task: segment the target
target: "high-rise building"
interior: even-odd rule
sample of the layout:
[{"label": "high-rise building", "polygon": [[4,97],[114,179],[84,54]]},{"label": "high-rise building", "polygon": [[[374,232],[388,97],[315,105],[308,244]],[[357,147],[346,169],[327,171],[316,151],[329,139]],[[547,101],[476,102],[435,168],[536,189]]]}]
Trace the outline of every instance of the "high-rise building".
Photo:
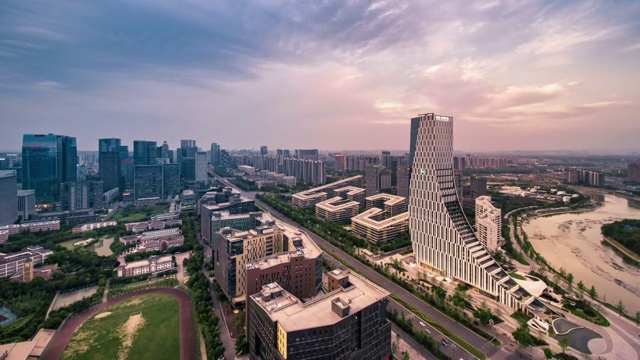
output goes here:
[{"label": "high-rise building", "polygon": [[266,145],[262,145],[260,149],[260,153],[263,157],[264,156],[268,154],[268,147]]},{"label": "high-rise building", "polygon": [[12,170],[0,170],[0,226],[14,224],[18,217],[17,210],[18,206],[17,193],[17,178],[16,171]]},{"label": "high-rise building", "polygon": [[403,197],[408,198],[409,196],[409,186],[411,169],[404,165],[398,165],[397,170],[397,189],[396,194]]},{"label": "high-rise building", "polygon": [[299,159],[312,160],[319,160],[319,154],[317,149],[295,149],[295,158]]},{"label": "high-rise building", "polygon": [[276,282],[264,285],[261,291],[248,297],[247,304],[247,340],[249,344],[249,358],[269,360],[290,359],[300,360],[309,359],[388,359],[392,357],[391,340],[391,326],[387,319],[388,292],[356,274],[335,270],[328,273],[328,293],[318,296],[311,301],[303,302]]},{"label": "high-rise building", "polygon": [[633,163],[629,163],[627,166],[627,177],[628,181],[633,182],[640,182],[640,162],[637,162]]},{"label": "high-rise building", "polygon": [[135,166],[142,165],[152,165],[157,164],[157,142],[153,141],[149,141],[135,140],[133,145],[134,147],[134,152],[133,156]]},{"label": "high-rise building", "polygon": [[172,163],[170,164],[163,164],[162,167],[163,175],[162,173],[163,190],[163,194],[165,198],[179,194],[181,190],[180,172],[180,168],[179,164]]},{"label": "high-rise building", "polygon": [[206,152],[197,152],[195,160],[195,181],[200,182],[207,182],[208,178],[208,161]]},{"label": "high-rise building", "polygon": [[62,210],[71,211],[86,209],[102,209],[103,205],[103,181],[75,181],[73,182],[66,182],[61,184],[61,204]]},{"label": "high-rise building", "polygon": [[544,317],[544,305],[516,283],[494,260],[479,240],[466,219],[454,185],[453,146],[453,117],[430,114],[421,115],[411,119],[410,157],[413,163],[410,184],[409,211],[409,225],[414,255],[418,265],[438,274],[466,283],[478,289],[484,294],[493,298],[512,308],[528,312],[534,316],[535,323],[542,329],[549,326],[540,318]]},{"label": "high-rise building", "polygon": [[32,219],[36,214],[35,203],[36,205],[35,195],[34,190],[18,190],[17,195],[17,202],[18,216],[21,221],[26,221]]},{"label": "high-rise building", "polygon": [[121,186],[123,190],[129,190],[133,189],[134,183],[134,179],[135,165],[133,159],[129,158],[121,161],[121,174],[122,172],[121,181]]},{"label": "high-rise building", "polygon": [[181,140],[181,145],[180,147],[184,149],[189,148],[197,148],[196,145],[196,140]]},{"label": "high-rise building", "polygon": [[476,229],[476,233],[483,246],[491,252],[496,252],[499,248],[501,239],[502,221],[501,210],[492,205],[490,196],[481,196],[476,198],[475,205]]},{"label": "high-rise building", "polygon": [[219,165],[220,159],[220,147],[221,146],[216,143],[212,143],[211,145],[211,149],[210,153],[211,157],[211,161],[210,159],[211,164],[214,168]]},{"label": "high-rise building", "polygon": [[172,152],[170,152],[169,147],[167,141],[164,141],[162,146],[157,147],[157,155],[158,159],[163,159],[163,163],[173,163]]},{"label": "high-rise building", "polygon": [[346,156],[343,154],[335,154],[334,159],[334,167],[336,171],[340,172],[344,172],[346,169]]},{"label": "high-rise building", "polygon": [[116,138],[106,138],[104,139],[99,139],[99,164],[100,178],[104,185],[104,190],[110,190],[121,186],[121,160],[123,159],[121,156],[122,149],[121,148],[121,140]]},{"label": "high-rise building", "polygon": [[390,169],[391,167],[391,159],[392,161],[391,153],[388,151],[382,151],[381,156],[381,163],[385,168]]},{"label": "high-rise building", "polygon": [[136,200],[150,198],[163,198],[164,191],[163,186],[163,164],[156,164],[154,165],[135,165],[134,186],[134,196]]},{"label": "high-rise building", "polygon": [[[366,196],[372,196],[380,193],[381,187],[381,182],[380,175],[384,167],[377,164],[369,164],[365,169],[365,176]],[[389,188],[390,186],[390,178],[389,180]]]},{"label": "high-rise building", "polygon": [[77,171],[78,161],[76,139],[72,137],[51,134],[43,135],[25,134],[23,138],[22,157],[22,188],[34,190],[38,204],[53,204],[59,202],[60,184],[64,182],[77,180]]},{"label": "high-rise building", "polygon": [[567,183],[572,183],[596,187],[601,187],[605,185],[605,176],[603,172],[596,171],[583,169],[571,169],[567,171],[566,180]]}]

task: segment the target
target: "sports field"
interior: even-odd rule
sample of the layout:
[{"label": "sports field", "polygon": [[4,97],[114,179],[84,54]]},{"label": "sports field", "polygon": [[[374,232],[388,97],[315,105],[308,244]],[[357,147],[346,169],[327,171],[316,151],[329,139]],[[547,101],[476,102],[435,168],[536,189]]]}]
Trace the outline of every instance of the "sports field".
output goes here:
[{"label": "sports field", "polygon": [[85,322],[74,335],[65,350],[62,359],[84,360],[89,359],[121,360],[130,359],[180,359],[180,335],[178,302],[173,296],[152,294],[136,297],[114,305],[97,314]]}]

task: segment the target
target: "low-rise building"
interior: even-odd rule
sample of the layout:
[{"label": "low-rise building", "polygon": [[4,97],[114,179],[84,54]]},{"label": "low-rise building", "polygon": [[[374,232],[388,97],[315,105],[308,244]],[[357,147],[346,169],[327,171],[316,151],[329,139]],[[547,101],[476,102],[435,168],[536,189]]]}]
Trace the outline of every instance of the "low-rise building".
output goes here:
[{"label": "low-rise building", "polygon": [[10,278],[19,281],[23,281],[25,266],[30,267],[40,263],[44,263],[45,259],[54,252],[51,250],[45,249],[40,246],[31,246],[20,252],[5,254],[0,252],[0,278]]},{"label": "low-rise building", "polygon": [[104,221],[106,222],[101,222],[91,223],[81,224],[76,226],[72,229],[72,233],[76,234],[96,229],[114,226],[118,225],[116,221]]},{"label": "low-rise building", "polygon": [[335,196],[335,190],[349,186],[358,186],[362,184],[363,177],[362,174],[318,187],[297,193],[292,196],[292,205],[299,208],[313,208],[318,203],[326,200]]},{"label": "low-rise building", "polygon": [[119,266],[116,270],[118,277],[129,277],[162,272],[172,270],[175,266],[173,255],[164,255],[162,256],[152,256],[145,260],[136,261]]},{"label": "low-rise building", "polygon": [[383,289],[356,274],[349,274],[336,270],[327,274],[329,279],[328,293],[304,303],[276,283],[265,285],[260,292],[249,297],[247,303],[247,337],[249,344],[249,358],[269,360],[292,359],[389,359],[391,355],[391,326],[387,319],[386,311],[389,293]]},{"label": "low-rise building", "polygon": [[52,231],[60,229],[60,220],[52,220],[50,221],[46,221],[28,222],[20,224],[15,224],[0,226],[0,231],[6,230],[11,235],[17,234],[21,232],[31,232]]},{"label": "low-rise building", "polygon": [[349,219],[358,214],[361,205],[359,202],[345,199],[339,196],[320,202],[315,205],[315,213],[316,217],[324,221],[333,222],[341,222]]},{"label": "low-rise building", "polygon": [[389,216],[394,216],[407,211],[407,199],[401,196],[394,195],[383,193],[370,196],[365,198],[365,206],[366,210],[374,208],[378,208],[386,211]]},{"label": "low-rise building", "polygon": [[407,211],[392,216],[392,212],[375,207],[373,207],[356,216],[351,219],[352,231],[357,235],[375,244],[394,241],[393,240],[402,233],[408,230],[409,214]]}]

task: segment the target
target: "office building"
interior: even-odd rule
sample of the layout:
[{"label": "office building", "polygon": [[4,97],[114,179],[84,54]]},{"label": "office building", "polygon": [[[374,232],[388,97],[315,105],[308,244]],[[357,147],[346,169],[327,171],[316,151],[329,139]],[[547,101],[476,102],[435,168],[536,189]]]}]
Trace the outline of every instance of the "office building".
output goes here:
[{"label": "office building", "polygon": [[[230,215],[245,214],[257,211],[254,201],[248,198],[242,197],[238,193],[234,193],[225,199],[223,194],[213,200],[202,201],[201,199],[199,210],[201,221],[201,234],[203,241],[208,242],[213,238],[212,234],[215,233],[211,230],[213,213],[220,212],[228,212]],[[203,197],[207,196],[207,192]]]},{"label": "office building", "polygon": [[18,218],[18,204],[17,175],[15,170],[0,170],[0,225],[6,225],[15,223]]},{"label": "office building", "polygon": [[76,181],[74,182],[66,182],[61,184],[61,207],[63,211],[71,211],[87,209],[94,209],[98,210],[103,208],[103,196],[104,190],[102,181]]},{"label": "office building", "polygon": [[195,181],[200,182],[208,182],[208,161],[206,152],[197,152],[195,160]]},{"label": "office building", "polygon": [[409,212],[404,212],[392,216],[390,212],[375,207],[365,211],[358,215],[352,217],[351,222],[352,231],[357,235],[375,244],[391,242],[404,232],[408,230],[408,226]]},{"label": "office building", "polygon": [[295,159],[314,160],[319,160],[319,154],[317,149],[295,149]]},{"label": "office building", "polygon": [[10,278],[17,281],[22,281],[23,279],[25,263],[28,266],[33,266],[37,264],[44,263],[45,259],[53,253],[51,250],[45,249],[40,246],[31,246],[20,252],[6,254],[0,253],[0,278]]},{"label": "office building", "polygon": [[292,196],[292,205],[299,208],[313,208],[318,203],[326,200],[335,196],[335,190],[347,186],[353,186],[357,187],[362,185],[363,175],[358,175],[335,182],[300,192],[297,193]]},{"label": "office building", "polygon": [[164,141],[162,145],[156,148],[156,155],[158,159],[163,160],[162,163],[172,163],[173,159],[171,155],[167,141]]},{"label": "office building", "polygon": [[121,186],[123,190],[129,190],[133,189],[134,183],[134,179],[135,167],[134,160],[129,158],[121,161]]},{"label": "office building", "polygon": [[407,211],[407,199],[403,197],[395,195],[387,194],[377,194],[379,195],[370,196],[365,198],[365,206],[366,210],[373,208],[378,208],[383,210],[387,212],[390,216],[394,216],[398,214],[403,213]]},{"label": "office building", "polygon": [[328,293],[316,297],[313,301],[303,302],[275,282],[264,286],[261,291],[248,297],[247,306],[247,340],[249,344],[249,358],[253,360],[261,359],[265,360],[288,359],[292,360],[315,359],[390,359],[392,355],[391,342],[391,326],[387,319],[388,292],[358,275],[335,270],[328,273],[329,283]]},{"label": "office building", "polygon": [[636,162],[634,163],[629,163],[627,166],[627,180],[630,182],[640,182],[640,162]]},{"label": "office building", "polygon": [[473,199],[474,199],[480,196],[485,196],[487,193],[487,179],[483,177],[472,176],[470,180],[470,194]]},{"label": "office building", "polygon": [[211,164],[214,168],[218,166],[220,161],[220,147],[221,146],[216,143],[212,143],[211,146],[210,152],[211,158],[210,163],[211,161]]},{"label": "office building", "polygon": [[183,149],[190,148],[196,148],[196,140],[181,140],[181,146],[179,146]]},{"label": "office building", "polygon": [[[464,190],[463,175],[461,171],[460,170],[456,170],[455,172],[454,170],[454,183],[459,200],[463,201],[464,197]],[[476,183],[476,191],[480,190],[482,189],[478,189],[478,185]],[[486,192],[486,186],[485,188],[485,194]]]},{"label": "office building", "polygon": [[0,226],[0,231],[8,231],[8,235],[12,235],[17,234],[21,232],[32,232],[51,231],[60,229],[60,220],[53,220],[49,221],[37,221],[18,224],[12,224],[8,225]]},{"label": "office building", "polygon": [[36,205],[35,194],[34,190],[17,190],[17,200],[18,218],[22,221],[26,221],[32,219],[36,214],[35,203]]},{"label": "office building", "polygon": [[225,228],[214,234],[212,245],[215,276],[223,292],[234,307],[244,305],[246,298],[247,281],[246,272],[247,263],[285,251],[283,233],[275,224],[268,214],[264,213],[260,220],[262,225],[248,231],[241,231],[230,228]]},{"label": "office building", "polygon": [[180,193],[181,188],[180,173],[180,168],[179,164],[173,163],[169,164],[162,164],[163,178],[163,194],[164,198],[172,197]]},{"label": "office building", "polygon": [[116,138],[107,138],[103,139],[99,139],[99,165],[100,179],[103,183],[104,190],[110,190],[121,186],[121,162],[124,158],[121,158],[121,140]]},{"label": "office building", "polygon": [[263,156],[266,156],[268,153],[268,147],[266,146],[261,146],[260,150],[260,154]]},{"label": "office building", "polygon": [[435,273],[470,285],[478,289],[481,293],[510,307],[532,314],[534,318],[530,324],[534,324],[538,330],[545,331],[549,328],[545,320],[545,306],[517,284],[495,261],[479,240],[466,219],[456,192],[454,184],[453,149],[453,117],[430,114],[421,114],[411,120],[410,157],[413,161],[410,185],[409,212],[409,225],[415,259],[419,266]]},{"label": "office building", "polygon": [[479,196],[475,201],[476,233],[478,238],[483,246],[492,253],[498,251],[501,241],[502,221],[501,210],[492,205],[490,196]]},{"label": "office building", "polygon": [[165,255],[159,256],[151,256],[149,259],[137,261],[125,264],[116,268],[117,276],[120,277],[127,277],[164,272],[169,271],[175,268],[175,263],[172,255]]},{"label": "office building", "polygon": [[253,212],[241,214],[232,214],[228,211],[220,211],[218,212],[212,212],[210,219],[210,227],[208,239],[212,239],[214,234],[218,232],[222,229],[228,227],[241,231],[248,231],[258,226],[258,221],[257,219],[263,216],[263,212]]},{"label": "office building", "polygon": [[315,216],[319,219],[329,222],[340,222],[345,221],[358,214],[361,204],[361,203],[337,196],[330,199],[320,202],[315,205]]},{"label": "office building", "polygon": [[76,139],[72,137],[51,134],[43,135],[25,134],[23,138],[22,157],[22,189],[34,189],[37,204],[56,204],[60,199],[60,185],[64,182],[77,180],[77,171],[78,161]]},{"label": "office building", "polygon": [[149,141],[135,140],[133,144],[134,150],[133,158],[135,166],[144,165],[153,165],[157,164],[157,142],[153,141]]},{"label": "office building", "polygon": [[407,198],[409,197],[409,183],[411,170],[409,167],[402,165],[398,165],[397,170],[397,186],[396,195]]},{"label": "office building", "polygon": [[283,252],[278,253],[247,263],[246,268],[247,287],[246,294],[250,296],[261,291],[262,287],[270,283],[276,282],[284,289],[300,299],[310,299],[322,291],[322,250],[304,233],[282,222],[277,222],[277,226],[283,233]]},{"label": "office building", "polygon": [[344,172],[347,168],[346,162],[347,158],[344,154],[335,154],[334,157],[334,167],[337,172]]},{"label": "office building", "polygon": [[163,198],[164,191],[163,186],[163,164],[156,164],[154,165],[135,165],[134,186],[134,194],[135,200],[143,199],[156,198],[160,199]]},{"label": "office building", "polygon": [[365,177],[366,195],[371,196],[380,193],[380,173],[385,168],[377,164],[371,164],[366,166],[365,171]]}]

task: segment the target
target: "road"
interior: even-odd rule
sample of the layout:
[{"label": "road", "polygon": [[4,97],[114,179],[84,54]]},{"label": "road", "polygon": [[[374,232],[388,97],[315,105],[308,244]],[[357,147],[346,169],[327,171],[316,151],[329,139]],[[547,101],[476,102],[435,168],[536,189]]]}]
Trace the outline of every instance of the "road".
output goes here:
[{"label": "road", "polygon": [[[236,359],[235,348],[235,339],[232,339],[229,333],[228,328],[225,323],[224,315],[222,307],[212,286],[210,286],[210,292],[214,306],[215,313],[219,317],[220,321],[219,323],[220,335],[221,340],[225,349],[225,360]],[[200,234],[197,230],[197,226],[194,222],[194,230],[196,234],[197,241],[204,247],[204,256],[205,262],[211,258],[212,250],[209,244],[203,243]],[[201,270],[207,279],[209,279],[209,272],[204,266]]]},{"label": "road", "polygon": [[60,359],[67,345],[75,333],[84,322],[96,314],[104,310],[110,306],[131,298],[144,295],[153,294],[171,295],[178,301],[179,309],[180,349],[180,356],[182,360],[197,359],[196,342],[196,336],[190,295],[183,291],[175,289],[163,288],[165,289],[150,289],[127,294],[100,304],[76,316],[67,319],[54,336],[50,344],[45,350],[41,358],[43,360],[56,360]]},{"label": "road", "polygon": [[[508,354],[505,350],[503,354],[498,355],[501,349],[495,346],[469,329],[460,324],[429,305],[406,290],[349,255],[282,214],[263,202],[255,198],[255,192],[246,192],[225,181],[224,178],[215,175],[219,180],[241,192],[242,195],[254,199],[257,205],[270,212],[284,222],[292,226],[302,229],[320,246],[328,251],[326,258],[339,258],[367,278],[382,287],[425,315],[484,353],[489,357],[496,355],[500,358],[505,358]],[[435,329],[431,328],[432,336],[442,339],[443,335],[438,333]],[[463,356],[456,357],[456,359],[469,359],[474,357],[465,352]],[[335,259],[327,259],[329,260],[335,263]]]}]

